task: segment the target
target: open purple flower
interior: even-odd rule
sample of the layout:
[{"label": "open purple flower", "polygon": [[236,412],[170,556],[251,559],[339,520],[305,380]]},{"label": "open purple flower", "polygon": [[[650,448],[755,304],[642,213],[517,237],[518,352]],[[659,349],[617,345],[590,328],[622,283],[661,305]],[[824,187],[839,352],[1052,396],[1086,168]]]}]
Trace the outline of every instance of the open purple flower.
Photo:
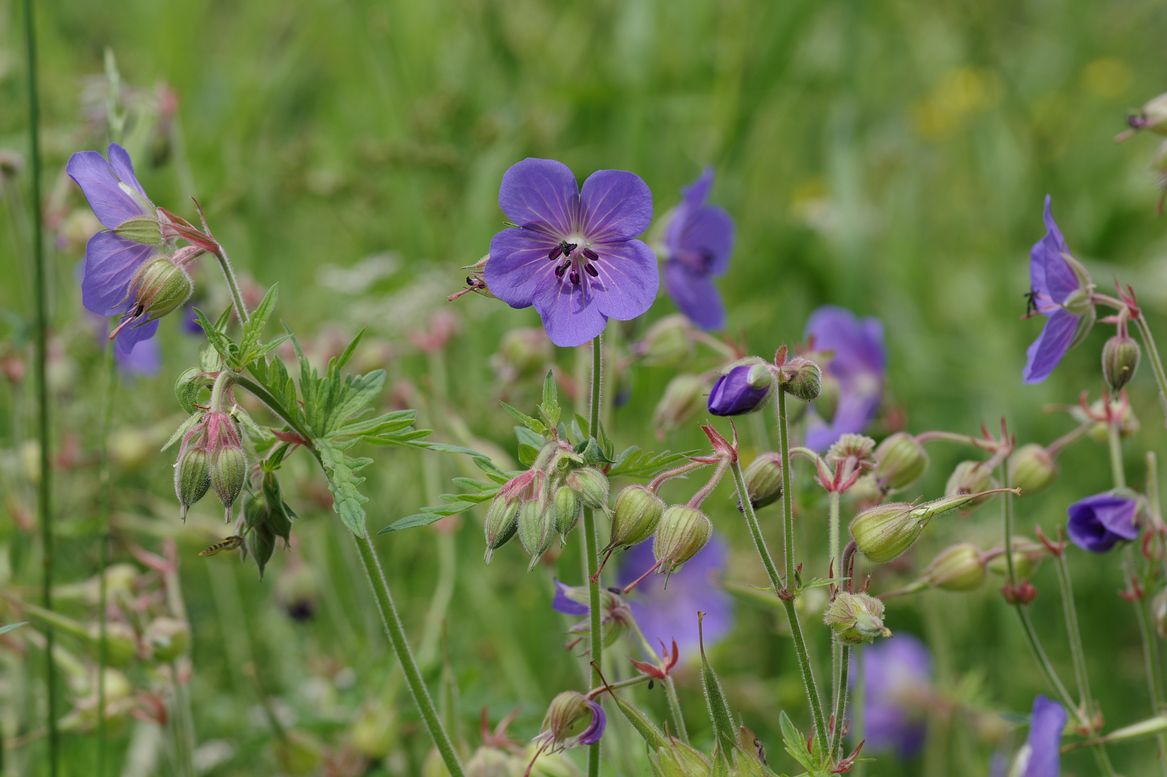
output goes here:
[{"label": "open purple flower", "polygon": [[[73,154],[67,163],[66,172],[81,188],[97,218],[106,229],[94,235],[87,243],[82,278],[82,302],[89,311],[104,316],[133,314],[132,283],[140,268],[157,253],[163,241],[156,209],[137,179],[128,153],[119,145],[111,144],[108,149],[108,161],[97,151],[84,151]],[[120,329],[116,339],[118,355],[128,355],[138,343],[153,336],[158,326],[157,319]]]},{"label": "open purple flower", "polygon": [[[703,628],[707,647],[727,635],[733,623],[732,599],[718,584],[716,579],[725,569],[728,558],[727,546],[716,535],[677,572],[669,576],[653,575],[640,583],[630,604],[634,618],[650,645],[670,645],[675,640],[681,653],[697,648],[699,642],[697,612],[704,612]],[[619,568],[620,585],[626,585],[639,577],[655,563],[651,539],[633,547],[624,553]]]},{"label": "open purple flower", "polygon": [[652,196],[645,182],[627,171],[601,170],[592,174],[579,189],[571,169],[555,160],[528,158],[512,166],[503,176],[498,205],[516,226],[497,233],[491,241],[490,256],[483,273],[490,292],[514,308],[536,307],[550,340],[562,347],[581,345],[601,334],[608,319],[631,320],[649,309],[660,286],[655,257],[648,245],[635,238],[645,230],[652,219]]},{"label": "open purple flower", "polygon": [[1019,763],[1024,764],[1020,773],[1024,777],[1057,777],[1060,773],[1060,750],[1062,733],[1068,719],[1067,713],[1062,705],[1039,694],[1033,703],[1029,734],[1026,745],[1019,756]]},{"label": "open purple flower", "polygon": [[1027,362],[1023,375],[1025,383],[1040,383],[1051,373],[1071,347],[1084,337],[1094,322],[1095,314],[1090,299],[1092,284],[1085,270],[1071,255],[1062,234],[1051,213],[1048,194],[1044,206],[1044,220],[1048,232],[1032,247],[1030,254],[1030,312],[1036,312],[1048,318],[1038,338],[1027,349]]},{"label": "open purple flower", "polygon": [[1067,532],[1072,542],[1084,550],[1096,553],[1108,552],[1120,541],[1132,541],[1138,537],[1139,531],[1137,523],[1138,503],[1135,499],[1110,493],[1101,493],[1083,499],[1071,505],[1067,510],[1068,518]]},{"label": "open purple flower", "polygon": [[706,169],[696,181],[684,190],[682,202],[675,208],[663,237],[666,254],[664,277],[667,292],[684,314],[698,326],[707,331],[722,328],[725,322],[725,309],[713,280],[725,273],[734,242],[734,225],[730,216],[721,208],[705,204],[714,177],[712,169]]},{"label": "open purple flower", "polygon": [[808,424],[806,446],[817,451],[824,451],[844,434],[862,432],[875,415],[882,397],[886,359],[882,324],[875,318],[860,319],[844,308],[824,305],[812,313],[806,326],[806,337],[812,338],[815,351],[830,352],[830,360],[826,367],[826,374],[838,384],[838,402],[832,418],[824,419],[812,416]]},{"label": "open purple flower", "polygon": [[[910,758],[919,752],[925,740],[927,714],[926,701],[931,692],[931,656],[925,645],[914,637],[902,633],[863,649],[861,656],[863,664],[863,736],[866,741],[866,749],[873,751],[896,751],[901,758]],[[852,671],[852,683],[856,679]]]}]

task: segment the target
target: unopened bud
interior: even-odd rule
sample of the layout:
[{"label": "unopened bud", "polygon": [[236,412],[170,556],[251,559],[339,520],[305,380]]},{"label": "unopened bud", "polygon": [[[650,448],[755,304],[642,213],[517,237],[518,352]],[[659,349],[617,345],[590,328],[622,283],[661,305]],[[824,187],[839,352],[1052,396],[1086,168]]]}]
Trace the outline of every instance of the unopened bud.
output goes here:
[{"label": "unopened bud", "polygon": [[532,500],[523,503],[519,511],[517,533],[521,544],[531,558],[528,569],[533,568],[550,546],[555,533],[555,514],[552,508],[538,500]]},{"label": "unopened bud", "polygon": [[863,511],[852,520],[849,530],[859,549],[870,560],[876,563],[885,563],[898,557],[912,546],[929,522],[938,515],[966,506],[973,501],[989,495],[983,492],[942,498],[915,505],[908,503],[890,503],[873,507]]},{"label": "unopened bud", "polygon": [[159,617],[150,622],[143,634],[143,642],[150,648],[152,660],[156,663],[167,663],[181,656],[187,652],[190,644],[190,629],[187,623],[178,619],[167,617]]},{"label": "unopened bud", "polygon": [[665,503],[660,497],[643,485],[628,485],[617,496],[612,515],[611,530],[609,548],[626,547],[638,544],[652,537],[657,528],[665,508]]},{"label": "unopened bud", "polygon": [[875,450],[874,456],[876,461],[875,472],[881,486],[889,490],[899,490],[907,487],[920,478],[927,469],[929,462],[928,456],[923,446],[913,435],[903,432],[898,432],[884,439]]},{"label": "unopened bud", "polygon": [[552,700],[544,719],[542,736],[548,740],[552,750],[561,749],[574,743],[585,744],[593,744],[599,740],[605,725],[605,716],[599,705],[577,691],[563,691]]},{"label": "unopened bud", "polygon": [[[1014,571],[1017,578],[1024,579],[1032,576],[1047,553],[1045,547],[1032,539],[1024,537],[1012,537],[1012,559]],[[987,567],[989,571],[996,575],[1004,577],[1008,575],[1008,560],[1003,548],[998,548],[994,551],[990,552]]]},{"label": "unopened bud", "polygon": [[190,368],[181,373],[175,384],[175,396],[183,410],[188,413],[196,412],[200,395],[203,389],[209,384],[204,372],[195,368]]},{"label": "unopened bud", "polygon": [[504,545],[515,535],[518,527],[518,517],[520,510],[520,500],[500,494],[494,497],[487,510],[484,527],[486,545],[485,562],[489,563],[495,550]]},{"label": "unopened bud", "polygon": [[752,412],[760,408],[772,390],[774,379],[770,366],[757,357],[738,361],[724,369],[712,388],[707,403],[708,411],[715,416],[734,416]]},{"label": "unopened bud", "polygon": [[838,464],[850,459],[857,468],[863,471],[869,470],[874,464],[873,452],[875,447],[875,442],[869,437],[858,434],[849,433],[841,435],[829,448],[824,458],[828,466],[833,468]]},{"label": "unopened bud", "polygon": [[545,371],[547,364],[553,359],[552,344],[542,329],[521,328],[509,330],[503,337],[497,352],[492,362],[504,380],[513,380]]},{"label": "unopened bud", "polygon": [[684,315],[676,314],[667,316],[651,325],[640,342],[635,346],[635,351],[648,365],[670,367],[683,367],[693,355],[694,345],[692,333],[693,327]]},{"label": "unopened bud", "polygon": [[675,505],[667,508],[661,517],[654,539],[653,549],[655,558],[660,564],[658,571],[662,574],[670,574],[678,570],[686,562],[699,552],[710,540],[713,529],[710,519],[699,509],[685,505]]},{"label": "unopened bud", "polygon": [[655,410],[653,423],[660,436],[682,426],[694,418],[705,407],[706,382],[701,376],[683,373],[674,377],[668,384]]},{"label": "unopened bud", "polygon": [[981,586],[986,578],[986,564],[978,548],[970,543],[958,543],[947,548],[939,553],[924,571],[923,580],[932,587],[950,591],[971,591]]},{"label": "unopened bud", "polygon": [[822,388],[822,371],[818,364],[803,357],[794,357],[784,368],[784,377],[783,388],[792,395],[804,401],[813,401],[820,395]]},{"label": "unopened bud", "polygon": [[229,514],[230,510],[240,493],[246,477],[247,463],[241,446],[230,446],[221,449],[210,457],[210,476],[211,484]]},{"label": "unopened bud", "polygon": [[583,507],[590,509],[606,509],[609,495],[609,482],[607,476],[598,469],[591,467],[584,467],[572,471],[566,478],[566,484],[577,493]]},{"label": "unopened bud", "polygon": [[466,764],[465,771],[466,777],[512,777],[524,767],[521,763],[517,763],[515,758],[500,750],[492,747],[483,746],[477,750]]},{"label": "unopened bud", "polygon": [[1037,443],[1029,443],[1017,449],[1009,459],[1009,470],[1010,484],[1021,489],[1023,494],[1029,495],[1037,492],[1049,485],[1057,474],[1057,467],[1052,455],[1047,449]]},{"label": "unopened bud", "polygon": [[1137,342],[1127,335],[1121,334],[1112,337],[1105,343],[1102,354],[1102,368],[1104,379],[1112,391],[1117,393],[1133,378],[1140,361],[1140,348]]},{"label": "unopened bud", "polygon": [[[995,486],[990,468],[982,461],[967,460],[959,463],[954,469],[947,482],[945,492],[947,498],[980,493]],[[990,496],[986,494],[971,500],[967,505],[967,509],[971,509],[983,503]]]},{"label": "unopened bud", "polygon": [[207,452],[202,447],[193,447],[182,452],[174,467],[175,473],[174,479],[176,495],[180,504],[180,515],[184,520],[190,506],[198,502],[207,492],[211,484]]},{"label": "unopened bud", "polygon": [[188,300],[193,292],[193,282],[185,270],[166,257],[158,257],[142,265],[132,278],[129,287],[129,296],[133,301],[131,307],[134,317],[149,320],[160,318],[178,308]]},{"label": "unopened bud", "polygon": [[575,490],[567,486],[560,486],[556,491],[554,496],[555,526],[556,530],[566,542],[566,537],[574,528],[581,514],[581,498]]},{"label": "unopened bud", "polygon": [[827,609],[824,615],[824,622],[834,633],[837,640],[845,644],[858,645],[872,643],[877,637],[887,637],[892,634],[883,624],[884,605],[881,600],[864,593],[851,593],[844,591],[838,593]]},{"label": "unopened bud", "polygon": [[246,535],[246,545],[248,553],[257,566],[261,579],[268,563],[273,556],[276,544],[276,535],[268,525],[259,525],[251,529]]},{"label": "unopened bud", "polygon": [[745,478],[748,494],[752,505],[755,509],[759,509],[775,502],[781,498],[783,491],[782,466],[780,454],[773,452],[766,452],[756,457],[745,470]]},{"label": "unopened bud", "polygon": [[164,241],[158,219],[148,216],[137,216],[124,221],[112,231],[120,237],[133,242],[146,245],[161,246]]}]

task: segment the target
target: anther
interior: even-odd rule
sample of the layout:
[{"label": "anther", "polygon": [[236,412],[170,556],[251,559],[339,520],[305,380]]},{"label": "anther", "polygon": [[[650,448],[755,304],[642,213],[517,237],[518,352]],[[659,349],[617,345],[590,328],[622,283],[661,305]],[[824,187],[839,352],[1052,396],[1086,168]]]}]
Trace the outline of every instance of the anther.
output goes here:
[{"label": "anther", "polygon": [[585,257],[590,261],[595,261],[599,259],[598,255],[595,251],[590,248],[584,248],[582,252]]},{"label": "anther", "polygon": [[598,277],[599,273],[595,266],[589,262],[584,265],[586,272],[593,277]]}]

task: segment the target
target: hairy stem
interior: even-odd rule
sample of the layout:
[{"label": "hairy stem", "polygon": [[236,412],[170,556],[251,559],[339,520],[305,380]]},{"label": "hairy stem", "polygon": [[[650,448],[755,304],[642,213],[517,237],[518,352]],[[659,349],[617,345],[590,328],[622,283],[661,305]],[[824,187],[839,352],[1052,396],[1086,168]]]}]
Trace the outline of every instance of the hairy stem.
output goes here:
[{"label": "hairy stem", "polygon": [[785,557],[785,579],[788,581],[794,578],[794,551],[793,508],[791,488],[789,431],[785,391],[780,385],[776,391],[776,398],[780,445],[780,455],[782,467],[784,551]]},{"label": "hairy stem", "polygon": [[108,662],[107,627],[108,591],[107,568],[110,537],[109,528],[112,488],[109,447],[108,443],[113,411],[113,401],[117,379],[116,363],[113,344],[107,344],[103,359],[106,376],[100,425],[100,437],[98,557],[99,590],[98,599],[99,639],[97,685],[98,712],[97,727],[98,738],[95,771],[97,777],[104,777],[108,748],[105,672]]},{"label": "hairy stem", "polygon": [[1093,709],[1092,695],[1090,691],[1087,664],[1084,652],[1067,558],[1064,552],[1055,555],[1055,564],[1061,595],[1069,645],[1080,698],[1080,705],[1087,716],[1092,715]]},{"label": "hairy stem", "polygon": [[1167,371],[1159,354],[1152,332],[1143,315],[1138,315],[1134,320],[1146,347],[1158,390],[1160,401],[1164,414],[1165,425],[1167,423]]},{"label": "hairy stem", "polygon": [[[584,510],[582,528],[584,535],[584,550],[587,567],[587,582],[589,590],[589,639],[593,668],[592,677],[593,685],[602,685],[602,650],[603,646],[601,620],[600,583],[598,574],[599,544],[594,511],[589,508]],[[589,411],[589,433],[594,438],[598,437],[602,392],[602,334],[592,341],[591,385]],[[597,777],[600,773],[600,742],[588,747],[588,777]]]},{"label": "hairy stem", "polygon": [[[845,664],[849,653],[844,645],[833,638],[831,642],[832,674],[832,694],[834,714],[830,757],[834,760],[840,740],[847,689],[845,688],[847,668]],[[828,542],[828,562],[829,576],[840,583],[836,584],[842,586],[841,580],[846,575],[840,550],[840,494],[833,490],[828,493],[829,509]]]}]

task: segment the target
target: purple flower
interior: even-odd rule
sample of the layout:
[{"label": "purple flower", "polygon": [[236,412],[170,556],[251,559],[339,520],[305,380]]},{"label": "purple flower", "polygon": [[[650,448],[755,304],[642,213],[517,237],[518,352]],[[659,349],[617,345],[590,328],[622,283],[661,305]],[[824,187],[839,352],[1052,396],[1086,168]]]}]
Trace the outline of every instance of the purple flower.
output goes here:
[{"label": "purple flower", "polygon": [[759,361],[739,364],[731,368],[720,376],[715,383],[710,393],[707,406],[710,413],[717,416],[732,416],[744,414],[759,409],[770,393],[773,383],[773,378],[769,366]]},{"label": "purple flower", "polygon": [[161,369],[161,358],[160,347],[156,339],[150,339],[140,343],[129,352],[124,352],[120,349],[115,349],[115,358],[119,369],[124,375],[147,376],[155,375]]},{"label": "purple flower", "polygon": [[1069,717],[1062,705],[1039,694],[1034,700],[1027,743],[1020,757],[1025,765],[1021,777],[1058,777],[1060,770],[1060,746],[1062,733]]},{"label": "purple flower", "polygon": [[1051,214],[1050,198],[1047,194],[1044,207],[1044,220],[1048,232],[1032,247],[1030,254],[1030,308],[1048,318],[1041,334],[1027,349],[1027,362],[1023,375],[1025,383],[1040,383],[1051,373],[1067,352],[1090,327],[1094,319],[1093,308],[1089,301],[1091,285],[1084,269],[1072,257],[1061,232]]},{"label": "purple flower", "polygon": [[837,408],[828,423],[812,415],[808,426],[807,446],[817,451],[824,451],[844,434],[862,432],[875,415],[882,397],[886,358],[882,324],[875,318],[860,319],[845,308],[824,305],[812,313],[806,326],[806,336],[813,339],[814,350],[830,352],[831,358],[826,367],[826,374],[837,382],[839,389]]},{"label": "purple flower", "polygon": [[712,279],[725,274],[734,241],[734,224],[729,215],[721,208],[704,204],[714,179],[713,169],[707,168],[693,184],[684,190],[682,202],[674,209],[664,237],[666,256],[664,278],[667,291],[682,312],[698,326],[707,331],[722,328],[725,322],[725,309]]},{"label": "purple flower", "polygon": [[[866,741],[866,749],[874,751],[895,751],[903,758],[910,758],[919,752],[925,740],[927,711],[922,703],[930,693],[931,656],[924,644],[912,636],[902,633],[863,649],[861,656],[863,664],[863,717],[864,729],[861,735]],[[852,682],[856,679],[853,671]]]},{"label": "purple flower", "polygon": [[652,196],[646,184],[637,176],[626,171],[602,170],[592,173],[580,190],[570,169],[558,161],[528,158],[512,166],[503,176],[498,205],[516,226],[497,233],[491,241],[490,256],[483,273],[490,292],[514,308],[536,307],[550,340],[562,347],[581,345],[601,334],[609,317],[619,320],[632,320],[647,311],[658,292],[659,280],[655,257],[647,245],[637,238],[652,220]]},{"label": "purple flower", "polygon": [[1068,518],[1067,532],[1072,542],[1084,550],[1096,553],[1106,553],[1121,540],[1130,541],[1138,538],[1139,530],[1136,521],[1139,503],[1134,499],[1109,493],[1101,493],[1083,499],[1071,505],[1067,510]]},{"label": "purple flower", "polygon": [[571,616],[586,616],[590,610],[587,600],[588,591],[584,589],[570,587],[555,579],[556,590],[552,603],[552,608],[556,611]]},{"label": "purple flower", "polygon": [[564,691],[556,696],[550,704],[540,732],[532,741],[538,745],[536,759],[545,752],[554,753],[580,745],[591,745],[600,741],[606,725],[606,717],[601,705],[582,693],[574,691]]},{"label": "purple flower", "polygon": [[[153,256],[158,246],[132,240],[113,231],[133,220],[157,220],[156,210],[136,178],[129,155],[121,146],[112,143],[108,149],[108,161],[97,151],[83,151],[72,154],[65,171],[81,188],[97,218],[106,229],[94,235],[87,243],[82,278],[82,302],[88,310],[103,317],[130,313],[133,302],[130,293],[131,282],[139,268]],[[158,326],[157,320],[149,320],[139,325],[122,328],[115,339],[118,355],[127,356],[136,344],[153,336]],[[157,244],[163,242],[159,228]]]},{"label": "purple flower", "polygon": [[[715,534],[706,545],[677,572],[669,576],[652,575],[636,588],[636,596],[630,603],[633,616],[650,645],[670,645],[674,639],[682,653],[697,647],[699,643],[697,612],[705,612],[703,626],[706,644],[710,645],[726,635],[732,626],[732,598],[722,590],[716,579],[725,568],[728,556],[726,546]],[[651,539],[633,547],[624,553],[619,568],[620,585],[626,585],[640,576],[655,563]]]}]

